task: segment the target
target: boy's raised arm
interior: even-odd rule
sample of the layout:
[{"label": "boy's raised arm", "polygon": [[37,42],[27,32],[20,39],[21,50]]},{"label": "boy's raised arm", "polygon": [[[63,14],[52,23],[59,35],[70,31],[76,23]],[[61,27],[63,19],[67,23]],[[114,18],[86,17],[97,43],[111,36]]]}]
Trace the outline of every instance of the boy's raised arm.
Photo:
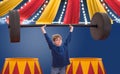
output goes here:
[{"label": "boy's raised arm", "polygon": [[71,25],[69,25],[70,29],[70,32],[67,37],[65,41],[65,45],[68,45],[70,43],[71,39],[71,34],[73,31],[74,27]]},{"label": "boy's raised arm", "polygon": [[45,29],[46,25],[45,25],[41,27],[41,30],[44,35],[47,42],[50,49],[52,49],[53,45],[52,41],[51,40],[47,34]]}]

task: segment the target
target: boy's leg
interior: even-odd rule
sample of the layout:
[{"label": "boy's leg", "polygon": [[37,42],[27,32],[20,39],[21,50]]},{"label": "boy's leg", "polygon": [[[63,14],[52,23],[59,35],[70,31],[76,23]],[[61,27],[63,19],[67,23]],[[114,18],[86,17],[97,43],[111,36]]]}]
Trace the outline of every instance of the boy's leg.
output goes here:
[{"label": "boy's leg", "polygon": [[60,72],[59,68],[52,67],[51,72],[51,74],[59,74],[59,70]]},{"label": "boy's leg", "polygon": [[60,71],[60,74],[66,74],[66,66],[64,67],[62,67]]}]

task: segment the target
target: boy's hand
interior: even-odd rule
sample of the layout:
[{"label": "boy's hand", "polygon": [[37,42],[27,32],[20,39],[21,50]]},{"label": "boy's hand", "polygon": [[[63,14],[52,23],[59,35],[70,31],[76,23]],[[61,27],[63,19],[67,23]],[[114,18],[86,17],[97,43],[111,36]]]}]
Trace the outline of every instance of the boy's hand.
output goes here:
[{"label": "boy's hand", "polygon": [[45,25],[41,27],[41,29],[45,29],[46,25]]},{"label": "boy's hand", "polygon": [[44,33],[46,33],[45,27],[47,26],[45,25],[41,27],[42,33],[46,34]]},{"label": "boy's hand", "polygon": [[70,31],[71,32],[73,32],[74,27],[70,24],[69,23]]}]

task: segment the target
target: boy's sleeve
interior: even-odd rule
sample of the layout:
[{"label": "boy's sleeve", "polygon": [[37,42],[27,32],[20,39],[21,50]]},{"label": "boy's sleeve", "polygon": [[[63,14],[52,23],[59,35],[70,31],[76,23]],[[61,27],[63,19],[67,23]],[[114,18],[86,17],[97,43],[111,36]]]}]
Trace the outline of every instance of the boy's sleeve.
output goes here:
[{"label": "boy's sleeve", "polygon": [[50,49],[52,49],[53,45],[53,44],[47,33],[44,34],[44,35],[47,42]]},{"label": "boy's sleeve", "polygon": [[69,33],[66,39],[64,44],[67,45],[69,44],[71,40],[71,35],[72,37],[71,33],[73,32],[69,32]]}]

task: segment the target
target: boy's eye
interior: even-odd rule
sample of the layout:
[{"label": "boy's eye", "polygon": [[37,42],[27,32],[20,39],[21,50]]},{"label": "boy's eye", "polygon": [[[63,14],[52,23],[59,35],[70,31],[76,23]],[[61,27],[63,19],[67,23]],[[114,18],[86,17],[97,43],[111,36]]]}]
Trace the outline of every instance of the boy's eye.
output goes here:
[{"label": "boy's eye", "polygon": [[56,39],[55,41],[60,41],[60,39]]},{"label": "boy's eye", "polygon": [[54,41],[58,41],[60,40],[56,40]]}]

